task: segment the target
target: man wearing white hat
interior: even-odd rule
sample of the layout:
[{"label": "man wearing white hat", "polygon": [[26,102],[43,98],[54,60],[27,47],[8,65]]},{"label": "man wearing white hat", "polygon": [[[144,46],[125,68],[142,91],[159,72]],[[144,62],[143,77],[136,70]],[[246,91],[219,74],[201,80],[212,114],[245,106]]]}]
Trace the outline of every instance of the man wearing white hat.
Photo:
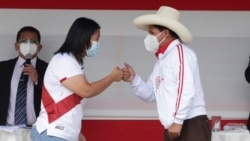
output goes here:
[{"label": "man wearing white hat", "polygon": [[134,94],[148,102],[156,101],[157,108],[160,120],[165,129],[164,134],[165,141],[211,141],[211,131],[209,122],[207,115],[203,91],[200,79],[198,63],[195,52],[185,44],[192,42],[192,36],[187,28],[179,22],[180,12],[177,10],[167,6],[161,6],[156,14],[144,15],[134,19],[135,26],[143,30],[148,31],[148,34],[144,40],[145,46],[148,51],[154,52],[157,58],[154,68],[147,82],[144,82],[139,75],[135,74],[134,70],[129,64],[125,63],[123,80],[131,83],[134,92]]}]

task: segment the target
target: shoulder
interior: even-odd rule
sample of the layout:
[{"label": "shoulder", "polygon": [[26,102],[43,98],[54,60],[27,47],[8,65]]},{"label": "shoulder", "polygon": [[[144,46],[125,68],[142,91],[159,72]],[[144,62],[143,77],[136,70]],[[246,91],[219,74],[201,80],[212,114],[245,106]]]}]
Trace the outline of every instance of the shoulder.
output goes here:
[{"label": "shoulder", "polygon": [[68,64],[72,64],[71,63],[76,61],[74,57],[73,56],[73,55],[66,53],[60,54],[62,53],[57,53],[59,54],[54,55],[52,59],[51,58],[51,62],[58,63],[62,63],[62,65]]},{"label": "shoulder", "polygon": [[16,60],[17,62],[18,57],[15,58],[7,60],[0,61],[0,65],[10,65],[15,64]]},{"label": "shoulder", "polygon": [[188,46],[184,44],[178,44],[173,46],[172,47],[172,48],[169,52],[169,54],[174,55],[172,56],[178,57],[182,56],[187,57],[187,56],[194,57],[196,58],[196,54],[194,50]]},{"label": "shoulder", "polygon": [[183,49],[184,58],[185,57],[192,58],[196,60],[197,60],[197,56],[195,51],[191,48],[188,46],[184,44],[181,44],[181,45]]},{"label": "shoulder", "polygon": [[52,58],[49,63],[49,67],[56,69],[68,69],[73,68],[77,66],[78,66],[76,59],[70,54],[66,53],[60,54],[62,53],[57,53],[59,54],[55,54]]},{"label": "shoulder", "polygon": [[46,61],[42,60],[39,58],[37,58],[36,68],[42,71],[45,71],[48,66],[48,63]]},{"label": "shoulder", "polygon": [[39,58],[37,58],[37,62],[41,63],[42,64],[49,64],[47,62]]},{"label": "shoulder", "polygon": [[187,45],[185,44],[180,44],[181,48],[182,47],[185,52],[193,54],[196,54],[194,50],[195,49],[193,49]]},{"label": "shoulder", "polygon": [[13,58],[15,59],[3,60],[5,61],[0,61],[0,69],[1,67],[0,71],[2,75],[3,74],[9,73],[14,71],[13,70],[17,61],[18,58]]}]

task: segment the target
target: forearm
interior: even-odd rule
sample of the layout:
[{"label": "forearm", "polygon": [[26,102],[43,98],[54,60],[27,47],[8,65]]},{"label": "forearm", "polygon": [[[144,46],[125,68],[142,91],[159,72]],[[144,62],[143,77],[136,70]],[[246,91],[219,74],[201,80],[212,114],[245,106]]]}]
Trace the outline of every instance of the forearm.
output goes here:
[{"label": "forearm", "polygon": [[116,75],[113,75],[111,74],[97,81],[90,83],[87,80],[84,75],[76,75],[67,79],[62,82],[62,85],[74,93],[84,98],[89,98],[97,95],[104,91],[107,88],[115,81],[117,81],[116,79]]},{"label": "forearm", "polygon": [[88,96],[87,96],[88,98],[91,97],[95,96],[101,93],[111,85],[114,81],[110,75],[109,75],[105,77],[104,78],[94,82],[90,83],[90,90]]}]

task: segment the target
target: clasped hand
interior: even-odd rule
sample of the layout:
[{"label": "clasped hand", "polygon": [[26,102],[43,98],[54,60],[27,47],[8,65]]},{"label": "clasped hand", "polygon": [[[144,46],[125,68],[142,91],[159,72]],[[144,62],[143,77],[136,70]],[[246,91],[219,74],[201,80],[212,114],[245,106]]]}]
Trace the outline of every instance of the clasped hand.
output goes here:
[{"label": "clasped hand", "polygon": [[28,75],[31,79],[33,83],[36,83],[38,80],[38,74],[36,69],[30,64],[25,64],[25,66],[23,70],[24,75]]},{"label": "clasped hand", "polygon": [[113,79],[113,80],[118,82],[122,80],[126,82],[130,82],[134,79],[135,75],[135,73],[133,69],[128,63],[124,63],[124,66],[121,70],[119,67],[115,67],[112,72],[111,75]]}]

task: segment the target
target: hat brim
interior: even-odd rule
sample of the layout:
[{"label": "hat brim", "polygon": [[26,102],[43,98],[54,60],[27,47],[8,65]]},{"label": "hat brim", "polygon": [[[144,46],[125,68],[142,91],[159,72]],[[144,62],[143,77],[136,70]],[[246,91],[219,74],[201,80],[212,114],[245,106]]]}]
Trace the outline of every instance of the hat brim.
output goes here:
[{"label": "hat brim", "polygon": [[164,17],[162,17],[158,15],[152,14],[148,14],[150,15],[144,15],[137,18],[135,18],[133,22],[136,27],[143,30],[148,31],[148,26],[151,25],[160,25],[168,28],[176,33],[180,38],[181,42],[186,43],[191,43],[193,38],[192,37],[191,33],[189,31],[184,25],[179,22],[175,20]]}]

